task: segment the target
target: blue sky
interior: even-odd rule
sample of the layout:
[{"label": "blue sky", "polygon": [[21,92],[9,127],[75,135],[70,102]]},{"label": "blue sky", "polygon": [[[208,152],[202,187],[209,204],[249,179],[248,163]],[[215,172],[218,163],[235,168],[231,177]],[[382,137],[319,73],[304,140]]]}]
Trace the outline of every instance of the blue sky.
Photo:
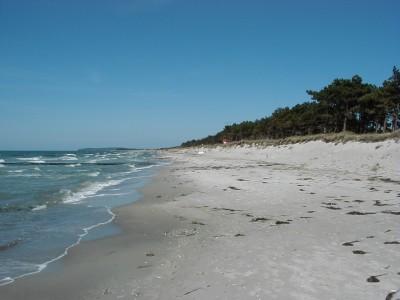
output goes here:
[{"label": "blue sky", "polygon": [[400,67],[400,1],[396,0],[228,0],[91,0],[0,0],[0,150],[70,150],[79,148],[116,146],[149,148],[175,146],[190,139],[198,139],[222,130],[225,125],[269,116],[275,109],[311,100],[305,91],[309,89],[319,90],[337,78],[349,78],[358,73],[365,81],[379,86],[390,76],[393,66]]}]

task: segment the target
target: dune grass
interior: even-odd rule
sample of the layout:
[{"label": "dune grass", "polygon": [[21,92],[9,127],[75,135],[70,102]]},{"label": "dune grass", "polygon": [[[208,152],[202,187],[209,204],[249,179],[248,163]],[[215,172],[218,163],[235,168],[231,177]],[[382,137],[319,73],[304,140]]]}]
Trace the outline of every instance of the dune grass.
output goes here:
[{"label": "dune grass", "polygon": [[395,132],[382,133],[356,134],[352,132],[345,132],[335,133],[321,134],[302,136],[293,136],[281,139],[274,139],[252,140],[244,140],[236,142],[232,142],[225,144],[219,144],[217,145],[226,147],[237,146],[242,146],[246,145],[253,146],[272,146],[287,145],[301,143],[305,143],[313,141],[323,141],[327,143],[336,143],[334,144],[345,143],[351,141],[355,141],[369,143],[379,142],[392,139],[398,141],[400,138],[400,130],[393,131]]}]

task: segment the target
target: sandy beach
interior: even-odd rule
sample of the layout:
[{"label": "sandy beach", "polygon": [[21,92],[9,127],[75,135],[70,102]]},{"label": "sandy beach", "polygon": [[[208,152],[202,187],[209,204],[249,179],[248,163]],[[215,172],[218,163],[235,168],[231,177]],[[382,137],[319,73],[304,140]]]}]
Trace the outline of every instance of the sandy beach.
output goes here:
[{"label": "sandy beach", "polygon": [[115,222],[122,228],[121,234],[83,243],[71,249],[61,262],[62,268],[22,278],[0,288],[0,299],[222,299],[400,299],[400,287],[400,174],[399,169],[400,143],[394,139],[382,142],[370,143],[351,142],[334,144],[317,141],[300,144],[264,147],[253,145],[207,147],[164,151],[159,155],[172,163],[159,170],[152,183],[142,189],[143,200],[117,209]]}]

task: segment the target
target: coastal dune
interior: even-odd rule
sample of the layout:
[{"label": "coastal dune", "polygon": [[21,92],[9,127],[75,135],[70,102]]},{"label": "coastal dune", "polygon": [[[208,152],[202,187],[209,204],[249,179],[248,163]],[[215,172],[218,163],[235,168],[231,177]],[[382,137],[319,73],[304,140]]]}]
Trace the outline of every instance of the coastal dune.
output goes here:
[{"label": "coastal dune", "polygon": [[318,141],[281,146],[231,145],[170,150],[160,152],[160,157],[172,163],[159,170],[152,183],[142,189],[143,199],[136,203],[116,209],[116,223],[123,229],[120,234],[102,239],[83,243],[73,248],[61,262],[62,268],[22,278],[11,284],[0,287],[0,298],[9,299],[369,299],[400,299],[400,206],[400,175],[399,168],[400,144],[397,139],[372,143],[346,142],[329,143]]}]

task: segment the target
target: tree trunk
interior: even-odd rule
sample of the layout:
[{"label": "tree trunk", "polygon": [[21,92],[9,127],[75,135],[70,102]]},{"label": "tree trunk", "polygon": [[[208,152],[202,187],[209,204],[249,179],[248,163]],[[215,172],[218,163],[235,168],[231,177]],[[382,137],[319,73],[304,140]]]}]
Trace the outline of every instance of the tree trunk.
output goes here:
[{"label": "tree trunk", "polygon": [[383,128],[383,133],[387,132],[386,131],[387,122],[387,118],[385,115],[384,119]]},{"label": "tree trunk", "polygon": [[345,116],[343,124],[343,132],[347,131],[346,130],[347,116]]}]

